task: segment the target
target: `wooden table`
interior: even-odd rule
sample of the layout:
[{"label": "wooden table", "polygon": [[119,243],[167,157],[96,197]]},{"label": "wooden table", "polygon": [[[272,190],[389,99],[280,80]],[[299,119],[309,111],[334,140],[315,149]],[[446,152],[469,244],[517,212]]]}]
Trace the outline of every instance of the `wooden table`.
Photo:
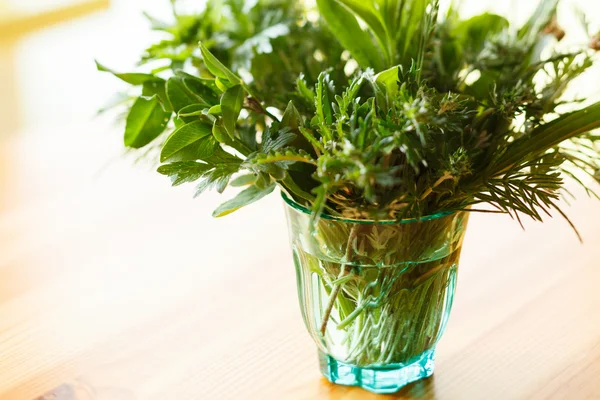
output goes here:
[{"label": "wooden table", "polygon": [[106,125],[96,123],[89,127],[73,127],[64,135],[48,132],[18,136],[0,143],[0,400],[31,400],[52,392],[41,399],[148,400],[241,400],[394,399],[600,399],[600,203],[581,196],[568,210],[586,240],[582,246],[563,220],[552,220],[545,224],[528,224],[526,233],[507,216],[473,215],[462,262],[457,297],[447,332],[439,347],[435,378],[410,386],[396,396],[376,396],[357,389],[333,386],[320,377],[314,345],[304,329],[297,304],[295,279],[281,203],[277,196],[222,220],[212,220],[209,211],[223,199],[211,194],[199,200],[191,200],[191,188],[170,189],[167,181],[143,168],[132,168],[127,161],[117,161],[97,177],[96,173],[117,147]]}]

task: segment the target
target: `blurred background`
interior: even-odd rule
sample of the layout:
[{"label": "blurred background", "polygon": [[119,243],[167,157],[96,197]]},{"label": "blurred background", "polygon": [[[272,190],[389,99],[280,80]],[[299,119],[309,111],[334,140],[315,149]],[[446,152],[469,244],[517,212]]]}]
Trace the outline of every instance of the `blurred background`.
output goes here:
[{"label": "blurred background", "polygon": [[[191,360],[201,360],[198,329],[178,335],[163,331],[161,338],[170,338],[181,344],[164,349],[154,348],[158,364],[140,363],[135,349],[127,353],[134,341],[117,339],[109,344],[114,354],[122,354],[124,368],[137,371],[124,382],[117,366],[107,364],[101,351],[86,351],[128,329],[139,329],[139,338],[167,319],[171,325],[196,323],[196,329],[207,322],[193,319],[194,309],[208,302],[227,304],[227,294],[234,291],[250,296],[266,289],[252,273],[253,266],[265,264],[282,283],[274,289],[273,298],[288,297],[295,303],[295,286],[282,206],[276,195],[223,220],[212,220],[211,211],[225,199],[212,193],[194,201],[192,187],[172,189],[168,180],[154,172],[154,166],[134,163],[122,151],[122,126],[113,114],[98,116],[97,112],[123,85],[116,78],[96,72],[95,59],[117,70],[131,70],[143,49],[161,37],[150,30],[142,11],[158,16],[169,15],[169,0],[0,0],[0,334],[7,334],[0,342],[0,399],[30,399],[61,383],[64,376],[78,376],[94,387],[138,388],[134,397],[128,390],[96,399],[171,398],[166,393],[162,398],[158,389],[183,378]],[[506,251],[536,250],[522,240],[527,236],[510,217],[476,218],[473,224],[495,232],[489,241],[511,236],[499,245]],[[491,9],[523,20],[538,1],[496,1],[466,0],[462,6],[467,15]],[[593,21],[600,21],[600,3],[596,0],[564,0],[561,23],[574,43],[584,37],[571,10],[579,6]],[[569,245],[578,245],[577,239],[562,220],[545,225],[531,224],[529,235],[555,228]],[[584,197],[572,214],[584,234],[593,232],[595,218],[587,219],[585,210],[595,204]],[[313,349],[303,332],[297,306],[284,303],[264,320],[275,320],[291,311],[306,348]],[[600,72],[597,68],[573,89],[582,96],[598,95]],[[494,313],[483,307],[471,312],[484,327]],[[212,286],[223,287],[223,297],[203,298],[197,294]],[[483,255],[473,244],[467,251],[465,265]],[[493,307],[492,291],[481,290],[480,304]],[[180,367],[155,380],[163,362]],[[474,273],[465,280],[489,279]],[[200,380],[189,384],[190,393]],[[291,355],[297,347],[289,343]],[[219,318],[218,309],[210,315]],[[455,330],[455,337],[466,334]],[[29,328],[27,336],[18,335]]]}]

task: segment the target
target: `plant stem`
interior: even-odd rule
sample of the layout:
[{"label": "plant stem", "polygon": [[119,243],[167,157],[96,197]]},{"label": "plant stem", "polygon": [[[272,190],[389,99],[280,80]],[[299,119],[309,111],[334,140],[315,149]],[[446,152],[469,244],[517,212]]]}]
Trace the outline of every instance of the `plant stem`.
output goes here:
[{"label": "plant stem", "polygon": [[[358,224],[354,224],[350,232],[347,244],[345,259],[345,262],[342,266],[338,280],[346,276],[347,274],[346,268],[349,262],[351,261],[353,244],[354,240],[357,238],[360,227]],[[341,288],[342,283],[338,283],[333,287],[323,318],[321,325],[320,330],[323,336],[325,336],[327,325],[330,318],[332,310],[338,295]]]},{"label": "plant stem", "polygon": [[274,122],[278,122],[279,124],[280,120],[277,117],[266,109],[264,111],[266,116],[270,117]]},{"label": "plant stem", "polygon": [[428,188],[423,194],[420,199],[421,201],[425,200],[428,196],[432,194],[434,190],[444,182],[447,180],[454,179],[454,176],[448,172],[444,172],[446,173],[434,183],[431,188]]}]

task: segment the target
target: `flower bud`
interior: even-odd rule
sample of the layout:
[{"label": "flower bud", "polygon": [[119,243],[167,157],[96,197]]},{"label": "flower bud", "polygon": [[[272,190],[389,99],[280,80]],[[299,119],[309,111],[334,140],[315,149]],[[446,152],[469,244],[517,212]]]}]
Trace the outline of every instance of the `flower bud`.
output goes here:
[{"label": "flower bud", "polygon": [[552,20],[550,22],[545,28],[543,32],[545,34],[554,36],[559,42],[563,40],[566,34],[566,32],[561,27],[558,23],[558,22],[555,15]]},{"label": "flower bud", "polygon": [[261,104],[255,98],[251,97],[247,97],[245,100],[245,106],[254,112],[260,114],[264,114],[265,111]]},{"label": "flower bud", "polygon": [[591,39],[589,47],[594,50],[596,51],[600,51],[600,33],[599,33]]}]

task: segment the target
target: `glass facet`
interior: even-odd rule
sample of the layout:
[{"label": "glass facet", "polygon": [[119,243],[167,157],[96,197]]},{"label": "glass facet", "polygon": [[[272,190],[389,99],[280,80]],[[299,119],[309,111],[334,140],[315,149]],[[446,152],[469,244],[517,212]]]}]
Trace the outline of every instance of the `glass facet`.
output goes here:
[{"label": "glass facet", "polygon": [[305,324],[317,346],[323,375],[333,383],[360,387],[376,393],[393,393],[409,383],[430,376],[433,372],[435,347],[444,331],[449,315],[455,290],[459,257],[468,220],[468,212],[441,214],[417,220],[389,221],[378,222],[345,220],[328,217],[320,218],[316,225],[311,222],[310,212],[284,196],[297,275],[300,305]]}]

